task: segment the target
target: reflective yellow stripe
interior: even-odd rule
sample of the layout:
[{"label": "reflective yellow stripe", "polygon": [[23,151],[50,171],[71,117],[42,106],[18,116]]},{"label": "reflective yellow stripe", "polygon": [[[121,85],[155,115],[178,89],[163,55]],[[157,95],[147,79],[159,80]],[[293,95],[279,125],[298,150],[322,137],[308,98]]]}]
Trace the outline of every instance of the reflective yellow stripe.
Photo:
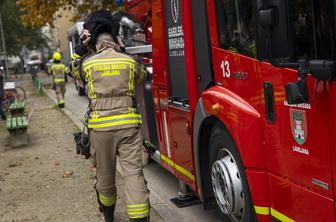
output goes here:
[{"label": "reflective yellow stripe", "polygon": [[129,204],[128,203],[127,208],[131,209],[145,207],[149,207],[149,204],[147,203],[143,204]]},{"label": "reflective yellow stripe", "polygon": [[97,125],[94,125],[89,123],[88,126],[89,128],[94,129],[109,127],[121,125],[136,124],[142,124],[142,121],[140,120],[122,120],[124,121],[119,121],[108,123],[101,124]]},{"label": "reflective yellow stripe", "polygon": [[135,83],[134,85],[135,71],[135,66],[133,65],[132,64],[130,68],[131,82],[130,95],[133,95],[134,93]]},{"label": "reflective yellow stripe", "polygon": [[134,91],[134,86],[135,88],[134,81],[135,68],[134,64],[131,64],[130,67],[129,74],[128,89],[129,92],[128,93],[129,96],[133,95]]},{"label": "reflective yellow stripe", "polygon": [[135,219],[138,218],[143,218],[148,216],[149,214],[149,209],[147,210],[146,211],[137,213],[137,212],[132,213],[128,212],[129,218]]},{"label": "reflective yellow stripe", "polygon": [[[86,69],[89,69],[95,66],[100,65],[105,65],[106,63],[106,65],[110,63],[104,62],[95,62],[95,63],[88,65],[82,66]],[[135,64],[125,61],[121,61],[119,62],[111,62],[111,64],[126,64],[132,66]]]},{"label": "reflective yellow stripe", "polygon": [[99,195],[99,199],[102,205],[107,206],[111,206],[115,204],[116,202],[116,197],[111,197],[111,198],[103,196],[104,195],[99,194],[98,197]]},{"label": "reflective yellow stripe", "polygon": [[136,216],[140,216],[140,215],[144,216],[144,217],[148,215],[149,211],[149,209],[141,211],[136,211],[132,212],[128,211],[128,215],[133,216],[131,215]]},{"label": "reflective yellow stripe", "polygon": [[149,213],[149,204],[147,203],[145,204],[133,204],[127,205],[127,212],[129,216],[129,218],[134,219],[148,217]]},{"label": "reflective yellow stripe", "polygon": [[194,181],[195,180],[194,175],[187,170],[182,167],[179,165],[173,162],[172,160],[165,156],[161,154],[160,157],[162,158],[160,159],[167,163],[173,167],[178,171],[189,178],[190,179]]},{"label": "reflective yellow stripe", "polygon": [[82,57],[76,53],[74,53],[72,59],[74,59],[74,60]]},{"label": "reflective yellow stripe", "polygon": [[110,127],[120,125],[136,124],[140,124],[142,123],[141,116],[140,114],[134,114],[130,113],[128,114],[118,115],[105,117],[97,118],[92,118],[88,120],[88,127],[91,128],[99,128]]},{"label": "reflective yellow stripe", "polygon": [[96,59],[90,60],[86,62],[83,63],[83,66],[87,66],[89,64],[97,62],[107,62],[112,61],[110,62],[119,61],[125,61],[130,62],[134,64],[135,62],[135,60],[130,58],[99,58],[101,59]]},{"label": "reflective yellow stripe", "polygon": [[271,209],[271,215],[277,219],[283,222],[295,222],[295,220],[293,220],[279,212],[272,208]]},{"label": "reflective yellow stripe", "polygon": [[59,104],[64,104],[64,99],[60,99]]},{"label": "reflective yellow stripe", "polygon": [[56,83],[60,83],[65,82],[65,79],[63,78],[55,78],[54,81]]},{"label": "reflective yellow stripe", "polygon": [[141,118],[141,115],[139,114],[121,114],[123,115],[118,115],[110,116],[106,117],[94,118],[89,119],[89,123],[92,122],[92,123],[95,122],[99,122],[111,120],[126,118]]},{"label": "reflective yellow stripe", "polygon": [[272,208],[266,207],[254,206],[255,210],[256,213],[260,215],[266,215],[264,216],[270,215],[279,220],[282,222],[294,222],[296,221],[292,219],[279,212]]},{"label": "reflective yellow stripe", "polygon": [[81,78],[79,74],[79,67],[77,67],[75,66],[75,62],[74,60],[71,64],[72,68],[72,73],[75,78],[79,80],[81,79]]},{"label": "reflective yellow stripe", "polygon": [[86,69],[85,72],[85,77],[87,81],[87,83],[89,87],[89,96],[91,99],[95,99],[97,98],[95,93],[94,88],[92,76],[91,71],[90,69]]},{"label": "reflective yellow stripe", "polygon": [[255,210],[256,213],[262,215],[269,215],[270,213],[270,211],[268,207],[266,207],[254,206]]}]

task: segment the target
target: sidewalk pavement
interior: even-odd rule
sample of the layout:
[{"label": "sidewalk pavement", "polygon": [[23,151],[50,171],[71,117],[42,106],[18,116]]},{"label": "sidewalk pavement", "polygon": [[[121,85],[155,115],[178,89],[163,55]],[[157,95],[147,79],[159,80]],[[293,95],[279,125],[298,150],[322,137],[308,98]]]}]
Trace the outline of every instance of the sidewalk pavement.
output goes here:
[{"label": "sidewalk pavement", "polygon": [[[0,221],[7,222],[17,221],[34,222],[39,221],[66,222],[96,222],[103,221],[102,215],[98,211],[95,192],[93,188],[95,171],[90,162],[75,154],[75,146],[72,133],[79,131],[79,122],[75,125],[71,119],[66,115],[47,97],[41,97],[36,94],[30,83],[24,83],[27,92],[26,113],[32,113],[28,130],[30,141],[29,146],[13,149],[8,146],[8,133],[5,128],[5,122],[0,122]],[[118,198],[115,216],[115,222],[121,222],[128,221],[124,206],[123,181],[122,177],[118,174],[117,181]],[[152,221],[159,222],[164,221],[153,209],[151,215]]]}]

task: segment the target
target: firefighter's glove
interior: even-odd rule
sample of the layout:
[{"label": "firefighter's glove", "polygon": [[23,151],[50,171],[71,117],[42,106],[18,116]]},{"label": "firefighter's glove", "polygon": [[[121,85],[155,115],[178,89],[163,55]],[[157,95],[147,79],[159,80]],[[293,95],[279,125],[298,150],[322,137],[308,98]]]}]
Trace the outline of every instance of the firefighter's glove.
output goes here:
[{"label": "firefighter's glove", "polygon": [[73,134],[76,145],[76,151],[77,155],[81,155],[85,156],[86,159],[89,159],[91,155],[90,154],[90,143],[88,135],[84,133],[84,135],[82,132],[78,132]]},{"label": "firefighter's glove", "polygon": [[144,139],[143,141],[143,145],[150,154],[154,154],[156,151],[155,147],[152,143],[147,140]]}]

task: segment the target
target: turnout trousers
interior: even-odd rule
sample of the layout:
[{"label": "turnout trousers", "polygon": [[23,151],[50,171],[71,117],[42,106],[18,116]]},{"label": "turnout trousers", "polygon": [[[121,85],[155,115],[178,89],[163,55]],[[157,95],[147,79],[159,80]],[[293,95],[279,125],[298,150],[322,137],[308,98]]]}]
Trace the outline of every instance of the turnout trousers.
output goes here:
[{"label": "turnout trousers", "polygon": [[95,159],[97,181],[95,187],[97,194],[99,203],[104,206],[112,206],[116,204],[117,195],[115,183],[116,165],[116,157],[118,156],[119,161],[122,171],[125,183],[125,192],[127,212],[130,219],[138,219],[148,217],[150,208],[149,203],[149,192],[147,188],[147,184],[144,177],[143,172],[142,138],[139,127],[132,127],[134,128],[106,131],[98,131],[92,130],[90,131],[91,151]]},{"label": "turnout trousers", "polygon": [[65,83],[59,83],[55,84],[55,90],[58,103],[58,105],[64,105],[64,98],[66,90],[65,85]]}]

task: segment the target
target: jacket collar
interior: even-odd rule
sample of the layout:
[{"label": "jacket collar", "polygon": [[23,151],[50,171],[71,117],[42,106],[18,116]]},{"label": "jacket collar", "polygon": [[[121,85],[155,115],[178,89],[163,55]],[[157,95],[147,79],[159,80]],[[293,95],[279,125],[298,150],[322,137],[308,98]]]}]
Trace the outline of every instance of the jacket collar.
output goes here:
[{"label": "jacket collar", "polygon": [[112,49],[118,52],[122,51],[121,50],[119,45],[113,42],[105,41],[104,40],[101,44],[100,48],[98,50],[97,48],[97,53],[99,53],[107,49]]}]

